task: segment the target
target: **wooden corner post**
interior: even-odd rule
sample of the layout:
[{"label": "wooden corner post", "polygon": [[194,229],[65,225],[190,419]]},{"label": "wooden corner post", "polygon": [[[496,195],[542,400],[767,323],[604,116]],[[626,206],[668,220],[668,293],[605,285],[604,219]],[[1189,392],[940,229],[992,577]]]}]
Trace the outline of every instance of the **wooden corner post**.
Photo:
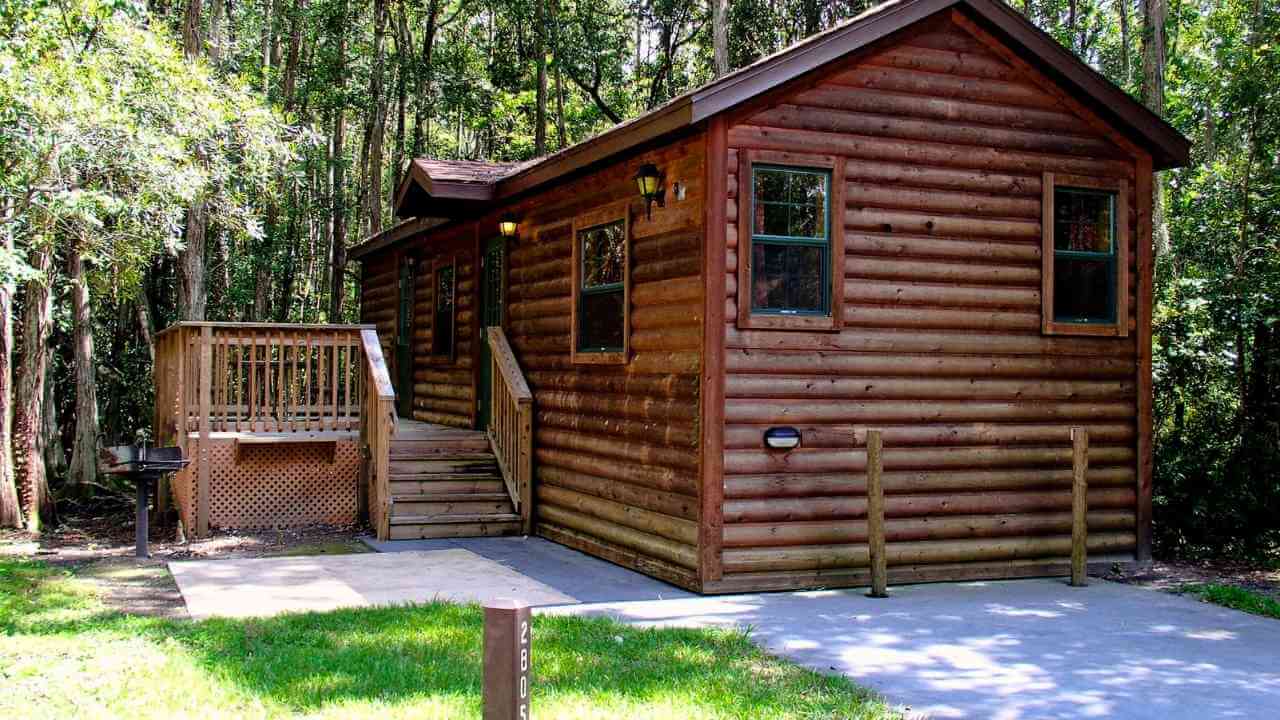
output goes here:
[{"label": "wooden corner post", "polygon": [[1072,528],[1071,551],[1071,586],[1082,587],[1087,585],[1087,483],[1088,461],[1088,431],[1082,427],[1073,427],[1071,431],[1072,447]]},{"label": "wooden corner post", "polygon": [[887,598],[887,565],[884,520],[884,502],[882,482],[882,438],[880,430],[867,430],[866,457],[867,521],[871,575],[871,597],[880,598]]},{"label": "wooden corner post", "polygon": [[212,401],[212,327],[206,324],[201,330],[199,345],[198,378],[199,436],[196,500],[196,537],[207,537],[209,530],[210,508],[210,444]]},{"label": "wooden corner post", "polygon": [[483,720],[530,720],[531,618],[529,605],[512,599],[496,599],[484,604],[483,697]]}]

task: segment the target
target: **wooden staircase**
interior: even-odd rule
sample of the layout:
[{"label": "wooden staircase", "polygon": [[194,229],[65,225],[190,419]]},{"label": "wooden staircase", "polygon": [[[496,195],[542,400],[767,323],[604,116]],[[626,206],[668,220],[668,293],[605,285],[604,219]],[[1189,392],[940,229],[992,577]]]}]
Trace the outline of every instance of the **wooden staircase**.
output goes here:
[{"label": "wooden staircase", "polygon": [[389,472],[390,510],[389,539],[408,539],[516,535],[521,533],[521,518],[513,504],[486,433],[402,419],[390,443]]}]

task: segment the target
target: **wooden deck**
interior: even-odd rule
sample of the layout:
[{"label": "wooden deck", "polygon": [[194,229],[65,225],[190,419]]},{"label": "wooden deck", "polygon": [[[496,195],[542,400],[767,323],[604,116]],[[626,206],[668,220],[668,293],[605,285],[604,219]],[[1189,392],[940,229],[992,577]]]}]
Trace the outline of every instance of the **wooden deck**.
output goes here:
[{"label": "wooden deck", "polygon": [[390,539],[403,539],[512,535],[520,533],[521,523],[507,491],[486,433],[401,418],[391,443],[389,476],[391,505]]}]

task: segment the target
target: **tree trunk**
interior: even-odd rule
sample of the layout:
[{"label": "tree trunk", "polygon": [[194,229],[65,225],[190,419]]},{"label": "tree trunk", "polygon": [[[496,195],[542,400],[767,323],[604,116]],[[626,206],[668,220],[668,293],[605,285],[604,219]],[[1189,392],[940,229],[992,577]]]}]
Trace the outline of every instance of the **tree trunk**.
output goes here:
[{"label": "tree trunk", "polygon": [[207,298],[205,287],[205,260],[207,220],[205,203],[196,200],[188,209],[185,235],[186,243],[179,255],[177,266],[178,282],[178,306],[179,316],[184,320],[201,321],[205,319]]},{"label": "tree trunk", "polygon": [[345,239],[346,235],[345,217],[346,213],[344,190],[345,182],[344,173],[345,111],[346,107],[345,96],[346,58],[347,44],[346,40],[347,8],[343,2],[338,24],[337,50],[338,104],[333,110],[332,129],[331,183],[332,215],[329,313],[328,322],[341,322],[344,295],[346,255]]},{"label": "tree trunk", "polygon": [[217,65],[222,60],[225,41],[223,29],[223,24],[225,13],[225,0],[212,0],[209,28],[209,40],[208,55],[213,64]]},{"label": "tree trunk", "polygon": [[[6,277],[0,284],[0,528],[17,528],[22,526],[23,520],[18,498],[13,461],[13,439],[12,435],[14,402],[13,383],[13,313],[16,288],[12,279]],[[0,231],[3,235],[4,249],[11,255],[14,251],[12,224],[7,224]]]},{"label": "tree trunk", "polygon": [[427,106],[431,102],[430,93],[434,42],[440,8],[439,0],[430,0],[426,12],[427,24],[423,34],[421,60],[417,69],[418,77],[415,101],[414,126],[411,157],[419,157],[423,155],[425,137],[424,132],[427,115]]},{"label": "tree trunk", "polygon": [[[1166,17],[1166,0],[1143,0],[1143,69],[1142,98],[1145,105],[1153,112],[1163,118],[1165,105]],[[1170,242],[1163,197],[1163,184],[1158,178],[1152,184],[1152,219],[1154,255],[1158,257],[1168,251]]]},{"label": "tree trunk", "polygon": [[383,149],[385,130],[386,100],[384,90],[384,61],[385,31],[388,12],[387,0],[375,0],[374,7],[375,16],[374,29],[374,55],[370,83],[370,97],[373,104],[368,139],[367,181],[368,185],[366,208],[368,236],[378,234],[382,229],[383,198],[382,183]]},{"label": "tree trunk", "polygon": [[536,57],[537,78],[534,138],[535,142],[535,156],[541,156],[546,153],[547,85],[546,47],[545,38],[546,21],[545,14],[545,0],[536,0],[536,5],[534,37],[534,50]]},{"label": "tree trunk", "polygon": [[551,3],[549,7],[551,26],[551,48],[554,65],[554,77],[556,100],[556,121],[558,149],[563,149],[567,144],[567,137],[564,112],[564,90],[562,64],[560,49],[559,0],[550,0]]},{"label": "tree trunk", "polygon": [[200,55],[202,45],[200,31],[200,27],[202,11],[202,0],[189,0],[184,16],[183,29],[183,38],[184,54],[188,60],[194,60]]},{"label": "tree trunk", "polygon": [[99,431],[92,308],[89,287],[82,257],[78,248],[73,248],[69,254],[67,271],[71,290],[73,311],[73,341],[75,388],[75,423],[74,438],[66,482],[73,493],[82,497],[90,495],[97,480],[97,440]]},{"label": "tree trunk", "polygon": [[26,282],[24,311],[22,355],[18,376],[14,421],[13,449],[17,484],[27,528],[39,532],[44,523],[54,521],[54,507],[49,491],[44,455],[46,438],[42,425],[49,354],[48,344],[52,326],[51,260],[46,252],[32,251],[29,263],[37,272],[37,276]]},{"label": "tree trunk", "polygon": [[713,47],[714,73],[717,78],[729,73],[728,37],[728,0],[711,0],[713,19]]},{"label": "tree trunk", "polygon": [[1126,90],[1132,82],[1131,43],[1129,22],[1130,0],[1117,0],[1121,39],[1121,77]]}]

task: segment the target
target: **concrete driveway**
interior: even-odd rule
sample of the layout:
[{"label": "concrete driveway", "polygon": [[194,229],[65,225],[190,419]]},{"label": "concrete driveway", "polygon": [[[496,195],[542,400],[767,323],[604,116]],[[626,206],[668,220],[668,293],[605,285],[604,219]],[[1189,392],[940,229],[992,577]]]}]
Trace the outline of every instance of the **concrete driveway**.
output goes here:
[{"label": "concrete driveway", "polygon": [[753,637],[770,651],[822,671],[843,673],[909,709],[912,717],[1041,720],[1057,718],[1109,718],[1175,720],[1208,720],[1220,718],[1280,718],[1280,622],[1208,605],[1189,598],[1095,580],[1086,588],[1071,588],[1056,579],[1018,581],[924,585],[893,588],[889,599],[873,600],[856,591],[828,591],[592,604],[540,609],[543,613],[611,615],[627,623],[649,625],[751,627]]}]

